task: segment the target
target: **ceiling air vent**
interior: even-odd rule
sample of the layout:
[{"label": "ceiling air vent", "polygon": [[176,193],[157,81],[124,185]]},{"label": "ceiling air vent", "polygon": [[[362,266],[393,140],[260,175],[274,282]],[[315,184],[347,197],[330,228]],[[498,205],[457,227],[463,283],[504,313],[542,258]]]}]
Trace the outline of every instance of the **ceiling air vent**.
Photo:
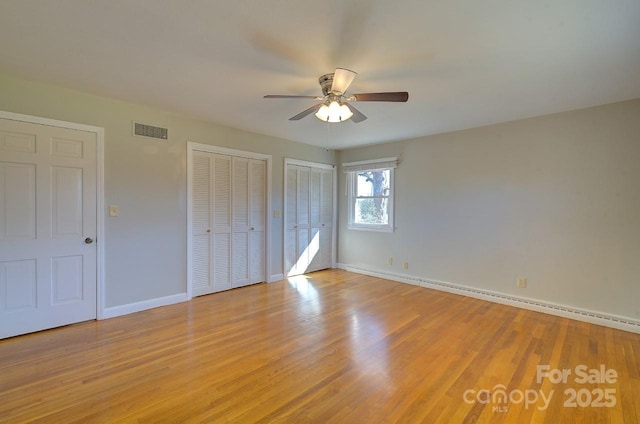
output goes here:
[{"label": "ceiling air vent", "polygon": [[154,138],[164,140],[168,140],[168,129],[166,128],[157,127],[136,122],[134,122],[134,135]]}]

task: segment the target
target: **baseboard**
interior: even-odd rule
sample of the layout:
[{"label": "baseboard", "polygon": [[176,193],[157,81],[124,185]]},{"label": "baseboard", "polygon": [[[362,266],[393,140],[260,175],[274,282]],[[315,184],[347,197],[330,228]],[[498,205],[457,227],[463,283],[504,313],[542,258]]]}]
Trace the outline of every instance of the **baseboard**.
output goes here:
[{"label": "baseboard", "polygon": [[132,303],[113,307],[105,308],[100,319],[106,319],[138,312],[145,310],[168,305],[187,301],[188,299],[186,293],[181,293],[179,294]]},{"label": "baseboard", "polygon": [[269,283],[271,282],[275,282],[283,280],[285,278],[283,273],[280,274],[276,274],[272,275],[268,281]]},{"label": "baseboard", "polygon": [[348,271],[410,284],[493,302],[577,320],[605,326],[640,334],[640,321],[632,318],[608,314],[600,312],[581,309],[539,300],[505,294],[442,281],[372,269],[365,267],[339,263],[338,268]]}]

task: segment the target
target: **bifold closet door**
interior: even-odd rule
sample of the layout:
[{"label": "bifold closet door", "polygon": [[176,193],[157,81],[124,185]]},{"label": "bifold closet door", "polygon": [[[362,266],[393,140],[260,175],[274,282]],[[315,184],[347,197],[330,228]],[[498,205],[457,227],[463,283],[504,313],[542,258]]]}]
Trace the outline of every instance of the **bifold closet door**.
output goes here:
[{"label": "bifold closet door", "polygon": [[309,260],[309,253],[307,248],[309,244],[310,229],[309,220],[309,199],[310,193],[309,188],[310,172],[310,168],[293,165],[287,165],[286,174],[287,182],[286,203],[287,209],[286,213],[285,232],[285,272],[288,276],[301,274],[307,271]]},{"label": "bifold closet door", "polygon": [[193,152],[192,199],[192,263],[193,295],[197,296],[264,281],[266,278],[265,273],[266,165],[265,161],[204,152]]},{"label": "bifold closet door", "polygon": [[266,210],[265,206],[266,196],[266,161],[237,157],[233,157],[233,193],[232,202],[233,206],[232,247],[233,288],[265,281],[265,222]]},{"label": "bifold closet door", "polygon": [[285,274],[289,276],[330,268],[332,255],[333,213],[333,170],[288,164],[286,168],[287,185],[286,189],[285,244]]},{"label": "bifold closet door", "polygon": [[309,272],[329,268],[331,267],[332,243],[333,188],[333,171],[325,169],[311,168],[310,189],[310,220],[311,226],[310,241],[310,252],[313,252],[309,259],[310,261],[308,269]]},{"label": "bifold closet door", "polygon": [[267,172],[266,161],[252,159],[249,163],[249,234],[249,283],[253,284],[266,281],[266,218],[267,214],[266,205],[266,189],[267,183],[266,176]]},{"label": "bifold closet door", "polygon": [[231,277],[231,157],[201,152],[193,152],[193,174],[192,203],[193,217],[192,222],[193,292],[195,296],[226,290],[232,288]]}]

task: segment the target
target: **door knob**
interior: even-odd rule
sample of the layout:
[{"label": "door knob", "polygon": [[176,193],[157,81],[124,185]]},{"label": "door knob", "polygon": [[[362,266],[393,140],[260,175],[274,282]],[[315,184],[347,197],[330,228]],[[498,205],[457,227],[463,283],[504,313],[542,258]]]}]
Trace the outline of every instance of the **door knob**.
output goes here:
[{"label": "door knob", "polygon": [[87,244],[92,244],[94,240],[92,238],[88,237],[86,238],[85,238],[84,242]]}]

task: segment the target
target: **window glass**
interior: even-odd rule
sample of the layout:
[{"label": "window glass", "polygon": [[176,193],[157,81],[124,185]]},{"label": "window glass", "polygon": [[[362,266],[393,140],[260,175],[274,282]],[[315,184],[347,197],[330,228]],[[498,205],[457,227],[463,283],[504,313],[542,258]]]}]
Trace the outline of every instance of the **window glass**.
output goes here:
[{"label": "window glass", "polygon": [[380,231],[393,231],[392,213],[393,211],[392,198],[392,190],[393,168],[387,169],[378,169],[349,172],[349,176],[350,188],[349,192],[350,196],[349,202],[350,208],[349,228],[358,229],[366,229]]}]

